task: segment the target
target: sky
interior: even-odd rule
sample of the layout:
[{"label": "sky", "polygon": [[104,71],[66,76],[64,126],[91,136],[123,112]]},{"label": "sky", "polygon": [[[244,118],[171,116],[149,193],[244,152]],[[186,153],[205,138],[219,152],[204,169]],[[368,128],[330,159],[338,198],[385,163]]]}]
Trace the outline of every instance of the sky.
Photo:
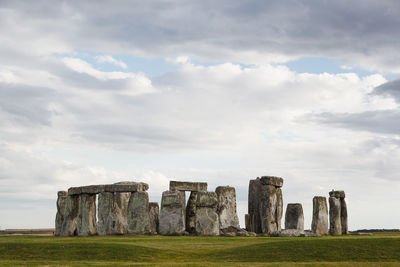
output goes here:
[{"label": "sky", "polygon": [[57,192],[73,186],[112,183],[129,180],[149,183],[149,200],[161,202],[161,192],[168,190],[169,180],[208,182],[209,192],[222,184],[236,187],[238,214],[243,228],[249,180],[261,176],[270,175],[284,177],[283,194],[284,208],[289,203],[301,203],[304,209],[305,229],[310,229],[312,214],[312,197],[327,196],[332,189],[346,191],[350,230],[370,228],[400,228],[400,52],[400,1],[345,0],[201,1],[12,1],[0,0],[0,229],[54,227]]}]

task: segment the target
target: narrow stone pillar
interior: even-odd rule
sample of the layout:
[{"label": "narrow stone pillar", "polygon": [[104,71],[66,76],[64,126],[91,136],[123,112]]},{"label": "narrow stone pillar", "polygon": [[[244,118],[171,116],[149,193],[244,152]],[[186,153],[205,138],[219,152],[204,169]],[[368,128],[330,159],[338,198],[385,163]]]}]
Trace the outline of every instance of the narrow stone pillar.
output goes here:
[{"label": "narrow stone pillar", "polygon": [[55,236],[60,236],[62,231],[63,223],[66,218],[67,198],[67,191],[60,191],[56,194],[58,195],[56,206],[57,206],[57,210],[55,222]]},{"label": "narrow stone pillar", "polygon": [[77,225],[77,232],[78,236],[84,236],[93,235],[97,234],[96,217],[96,194],[80,194],[78,198],[79,200],[79,207]]},{"label": "narrow stone pillar", "polygon": [[79,210],[79,199],[78,195],[67,195],[65,201],[65,213],[62,224],[59,234],[61,236],[72,236],[77,235],[78,214]]},{"label": "narrow stone pillar", "polygon": [[326,198],[321,196],[315,196],[313,199],[313,211],[312,224],[311,228],[314,233],[321,235],[327,235],[328,233],[328,210]]},{"label": "narrow stone pillar", "polygon": [[160,234],[165,235],[180,235],[184,234],[185,230],[185,191],[165,191],[162,193],[161,208],[160,213],[159,230]]},{"label": "narrow stone pillar", "polygon": [[149,210],[150,228],[150,233],[153,234],[158,234],[159,230],[159,204],[156,202],[150,202],[149,205]]},{"label": "narrow stone pillar", "polygon": [[304,218],[302,205],[299,203],[291,203],[287,205],[287,207],[285,215],[285,229],[294,229],[302,231],[304,231]]},{"label": "narrow stone pillar", "polygon": [[236,196],[235,188],[228,186],[220,186],[216,188],[216,192],[218,201],[218,210],[217,208],[218,213],[220,226],[220,230],[222,230],[231,227],[235,228],[240,229],[239,220],[237,215]]},{"label": "narrow stone pillar", "polygon": [[149,206],[149,200],[147,192],[132,192],[129,200],[128,207],[128,234],[146,234],[150,233],[150,229]]},{"label": "narrow stone pillar", "polygon": [[340,199],[341,203],[341,222],[342,234],[348,234],[348,224],[347,209],[347,205],[344,197]]},{"label": "narrow stone pillar", "polygon": [[216,236],[220,234],[219,227],[219,220],[217,212],[218,203],[217,196],[216,192],[198,192],[196,204],[196,234],[203,236]]},{"label": "narrow stone pillar", "polygon": [[190,233],[195,233],[195,229],[196,227],[195,222],[196,224],[196,217],[195,219],[196,213],[196,208],[197,192],[195,191],[191,191],[190,196],[187,203],[186,210],[186,231]]},{"label": "narrow stone pillar", "polygon": [[261,187],[261,184],[259,179],[254,179],[256,180],[251,180],[249,181],[248,202],[248,214],[247,218],[246,230],[250,232],[261,233],[261,225],[259,209],[259,191]]},{"label": "narrow stone pillar", "polygon": [[[281,226],[282,217],[283,213],[283,196],[282,191],[280,187],[277,187],[276,194],[277,198],[276,215],[276,219],[275,219],[277,226],[277,231],[281,231],[282,227]],[[282,180],[283,182],[283,179]]]},{"label": "narrow stone pillar", "polygon": [[335,197],[329,197],[329,215],[330,225],[330,229],[329,231],[331,235],[340,235],[342,234],[341,221],[341,210],[340,199]]}]

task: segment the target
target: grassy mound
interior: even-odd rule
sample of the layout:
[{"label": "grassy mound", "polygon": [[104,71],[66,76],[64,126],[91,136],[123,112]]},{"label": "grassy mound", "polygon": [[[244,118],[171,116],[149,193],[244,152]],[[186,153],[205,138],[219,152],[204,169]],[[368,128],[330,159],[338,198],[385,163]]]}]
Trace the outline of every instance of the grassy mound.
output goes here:
[{"label": "grassy mound", "polygon": [[304,238],[234,237],[203,237],[185,236],[181,237],[173,236],[144,236],[72,237],[65,238],[48,236],[0,236],[0,265],[102,265],[106,266],[141,265],[188,265],[197,266],[212,265],[219,266],[223,265],[246,266],[266,265],[277,266],[314,266],[325,265],[338,266],[400,266],[400,233],[386,233],[369,236],[352,236]]}]

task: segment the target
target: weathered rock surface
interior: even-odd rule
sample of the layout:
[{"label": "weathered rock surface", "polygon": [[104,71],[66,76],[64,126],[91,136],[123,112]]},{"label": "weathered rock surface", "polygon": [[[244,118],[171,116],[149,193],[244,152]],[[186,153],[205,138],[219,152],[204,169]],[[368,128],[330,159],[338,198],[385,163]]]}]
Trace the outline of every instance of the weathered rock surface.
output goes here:
[{"label": "weathered rock surface", "polygon": [[203,182],[194,182],[176,181],[170,181],[170,191],[178,190],[181,191],[207,191],[207,183]]},{"label": "weathered rock surface", "polygon": [[274,237],[294,237],[305,236],[305,234],[304,230],[294,229],[282,229],[284,230],[273,232],[269,235],[271,236]]},{"label": "weathered rock surface", "polygon": [[331,235],[340,235],[342,234],[341,221],[341,211],[340,198],[333,197],[329,197],[329,213],[330,227],[329,231]]},{"label": "weathered rock surface", "polygon": [[263,177],[259,178],[261,183],[261,184],[266,185],[272,185],[276,187],[282,187],[283,185],[283,179],[279,177],[271,176],[262,176]]},{"label": "weathered rock surface", "polygon": [[192,191],[188,200],[186,208],[186,231],[189,233],[195,233],[196,223],[196,209],[197,193],[196,191]]},{"label": "weathered rock surface", "polygon": [[229,227],[233,227],[240,228],[239,221],[237,214],[236,199],[236,193],[234,187],[226,186],[220,186],[216,188],[217,199],[218,201],[218,208],[217,210],[219,218],[220,228],[221,230]]},{"label": "weathered rock surface", "polygon": [[261,233],[261,224],[259,208],[259,194],[261,186],[261,183],[259,179],[249,180],[248,204],[248,214],[246,222],[246,230],[252,232]]},{"label": "weathered rock surface", "polygon": [[164,191],[162,195],[160,215],[159,228],[159,233],[163,235],[183,235],[185,232],[185,192],[181,191]]},{"label": "weathered rock surface", "polygon": [[67,191],[59,191],[57,195],[58,195],[57,201],[56,206],[57,204],[57,210],[55,222],[55,234],[56,236],[60,236],[62,229],[64,220],[66,219],[67,205]]},{"label": "weathered rock surface", "polygon": [[102,185],[93,185],[77,187],[72,187],[68,189],[68,195],[90,194],[98,194],[104,192],[128,192],[147,191],[149,187],[148,184],[144,183],[128,182],[119,182],[121,183]]},{"label": "weathered rock surface", "polygon": [[330,191],[329,194],[330,197],[341,198],[345,198],[345,192],[343,191]]},{"label": "weathered rock surface", "polygon": [[127,219],[128,228],[127,230],[128,234],[146,234],[150,233],[150,228],[149,207],[149,203],[148,192],[139,191],[137,192],[132,192],[129,200],[128,207],[128,221]]},{"label": "weathered rock surface", "polygon": [[313,232],[319,235],[327,235],[329,226],[328,225],[328,210],[326,198],[321,196],[315,196],[313,199],[313,211],[312,224],[311,228]]},{"label": "weathered rock surface", "polygon": [[289,203],[286,210],[285,217],[285,230],[291,229],[295,229],[300,231],[304,231],[304,218],[302,205],[299,203]]},{"label": "weathered rock surface", "polygon": [[127,234],[127,218],[128,204],[131,193],[119,193],[103,192],[98,195],[98,235],[112,235]]},{"label": "weathered rock surface", "polygon": [[281,223],[283,207],[283,201],[281,187],[283,184],[283,179],[278,177],[270,176],[265,176],[250,181],[249,185],[248,208],[248,215],[246,221],[246,229],[252,232],[269,234],[281,230]]},{"label": "weathered rock surface", "polygon": [[344,198],[342,198],[340,199],[341,209],[341,222],[342,234],[346,235],[346,234],[350,233],[348,231],[348,221],[347,210],[347,206],[346,202]]},{"label": "weathered rock surface", "polygon": [[96,194],[81,194],[78,196],[79,202],[78,214],[77,225],[77,236],[84,236],[93,235],[97,234],[96,215]]},{"label": "weathered rock surface", "polygon": [[150,233],[153,234],[157,234],[159,231],[159,204],[156,202],[150,202],[149,205],[149,211],[150,229]]},{"label": "weathered rock surface", "polygon": [[63,207],[65,213],[63,217],[62,225],[60,228],[59,235],[62,236],[72,236],[77,235],[77,225],[79,206],[79,200],[77,195],[71,196],[67,195],[65,201],[65,207]]},{"label": "weathered rock surface", "polygon": [[217,212],[217,207],[218,203],[217,198],[217,194],[214,192],[198,192],[197,196],[196,207],[196,234],[204,236],[215,236],[220,234],[219,226],[219,220]]}]

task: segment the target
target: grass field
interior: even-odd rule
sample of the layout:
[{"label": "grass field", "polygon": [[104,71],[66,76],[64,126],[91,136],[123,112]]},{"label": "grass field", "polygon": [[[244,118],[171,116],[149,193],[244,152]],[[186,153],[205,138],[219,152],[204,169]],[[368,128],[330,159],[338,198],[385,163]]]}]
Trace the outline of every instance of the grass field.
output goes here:
[{"label": "grass field", "polygon": [[13,266],[19,265],[74,266],[127,266],[131,265],[158,266],[180,265],[185,266],[290,266],[400,266],[400,233],[381,233],[370,236],[317,237],[309,238],[305,237],[291,238],[251,237],[207,237],[185,236],[181,237],[173,236],[146,236],[70,237],[66,238],[49,236],[31,236],[27,235],[13,236],[0,236],[0,265]]}]

